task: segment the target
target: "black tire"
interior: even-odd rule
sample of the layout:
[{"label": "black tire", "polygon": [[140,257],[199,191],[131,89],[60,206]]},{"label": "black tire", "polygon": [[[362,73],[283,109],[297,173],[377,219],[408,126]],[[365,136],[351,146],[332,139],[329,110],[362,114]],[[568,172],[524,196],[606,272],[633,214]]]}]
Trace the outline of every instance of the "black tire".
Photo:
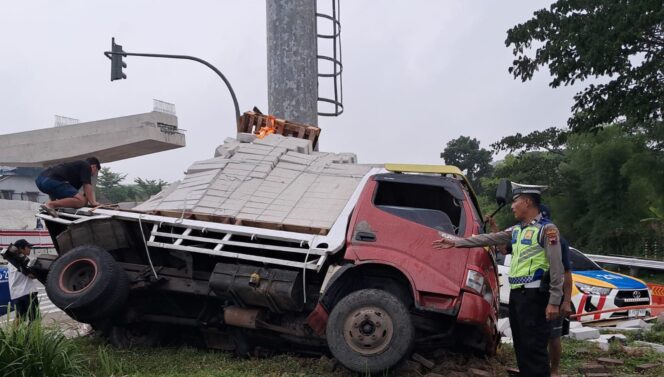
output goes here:
[{"label": "black tire", "polygon": [[364,289],[349,294],[339,301],[331,311],[327,324],[326,335],[329,348],[336,359],[342,364],[355,372],[372,374],[389,370],[410,354],[414,343],[415,331],[408,308],[394,295],[385,291],[377,289]]},{"label": "black tire", "polygon": [[100,247],[89,245],[85,245],[73,249],[58,258],[52,265],[46,281],[46,291],[51,302],[78,321],[89,322],[106,318],[122,307],[128,296],[128,282],[126,274],[109,253]]},{"label": "black tire", "polygon": [[120,348],[145,347],[152,347],[157,346],[162,342],[164,332],[162,327],[156,325],[143,323],[135,323],[137,324],[123,325],[119,325],[111,327],[108,335],[109,341],[113,346]]}]

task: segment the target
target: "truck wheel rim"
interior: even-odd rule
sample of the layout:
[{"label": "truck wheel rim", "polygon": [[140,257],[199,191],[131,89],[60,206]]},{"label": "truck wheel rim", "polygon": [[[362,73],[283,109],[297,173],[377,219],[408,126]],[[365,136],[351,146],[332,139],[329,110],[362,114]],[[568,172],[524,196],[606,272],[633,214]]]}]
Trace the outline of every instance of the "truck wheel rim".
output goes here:
[{"label": "truck wheel rim", "polygon": [[344,338],[349,347],[354,351],[364,355],[371,355],[381,353],[387,348],[391,341],[393,334],[393,323],[392,319],[386,311],[377,307],[363,307],[349,313],[344,323]]},{"label": "truck wheel rim", "polygon": [[79,293],[89,288],[96,279],[98,271],[96,263],[92,260],[87,258],[72,261],[65,267],[60,275],[59,284],[60,289],[66,293]]}]

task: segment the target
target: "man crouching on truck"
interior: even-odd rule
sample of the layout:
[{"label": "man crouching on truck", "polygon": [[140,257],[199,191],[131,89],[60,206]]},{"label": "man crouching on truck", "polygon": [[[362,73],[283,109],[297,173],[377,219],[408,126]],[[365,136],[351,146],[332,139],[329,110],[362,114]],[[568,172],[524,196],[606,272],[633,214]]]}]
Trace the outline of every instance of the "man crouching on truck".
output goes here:
[{"label": "man crouching on truck", "polygon": [[[92,177],[97,175],[101,168],[99,160],[95,157],[90,157],[85,160],[74,161],[53,166],[46,169],[37,177],[35,182],[39,190],[49,196],[51,200],[45,203],[41,208],[53,216],[57,216],[55,209],[60,207],[77,208],[81,208],[89,202],[92,207],[100,205],[95,200],[94,188],[92,184]],[[84,193],[78,193],[82,185]]]},{"label": "man crouching on truck", "polygon": [[461,247],[463,248],[511,244],[513,254],[509,274],[510,291],[509,306],[509,318],[518,366],[522,376],[550,377],[550,367],[547,347],[550,333],[550,326],[547,322],[557,319],[563,294],[564,271],[561,254],[560,237],[557,227],[540,213],[541,193],[546,186],[522,185],[512,183],[512,211],[519,224],[500,232],[473,236],[456,240],[444,238],[434,242],[434,247],[439,248]]}]

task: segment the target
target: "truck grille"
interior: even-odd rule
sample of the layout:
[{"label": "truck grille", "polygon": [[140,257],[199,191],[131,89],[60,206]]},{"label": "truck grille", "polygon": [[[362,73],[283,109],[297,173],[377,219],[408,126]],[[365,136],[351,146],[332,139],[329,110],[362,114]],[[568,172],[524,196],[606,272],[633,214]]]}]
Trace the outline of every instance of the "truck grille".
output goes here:
[{"label": "truck grille", "polygon": [[614,302],[616,307],[625,307],[630,306],[645,305],[650,302],[650,298],[649,293],[647,289],[641,290],[622,290],[617,293],[616,297]]}]

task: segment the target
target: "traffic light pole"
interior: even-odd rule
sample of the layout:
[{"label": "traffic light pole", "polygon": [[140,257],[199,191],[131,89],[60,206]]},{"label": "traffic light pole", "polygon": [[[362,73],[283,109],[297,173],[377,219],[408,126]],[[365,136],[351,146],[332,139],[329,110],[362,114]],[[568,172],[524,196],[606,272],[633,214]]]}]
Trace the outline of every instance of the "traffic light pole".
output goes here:
[{"label": "traffic light pole", "polygon": [[192,60],[203,64],[214,71],[225,83],[231,95],[234,104],[236,120],[239,124],[240,114],[239,105],[234,91],[230,83],[224,75],[218,69],[208,62],[202,59],[193,56],[181,55],[161,54],[139,53],[119,52],[107,51],[103,54],[111,60],[113,55],[130,56],[152,57],[159,58],[181,59],[186,60]]}]

